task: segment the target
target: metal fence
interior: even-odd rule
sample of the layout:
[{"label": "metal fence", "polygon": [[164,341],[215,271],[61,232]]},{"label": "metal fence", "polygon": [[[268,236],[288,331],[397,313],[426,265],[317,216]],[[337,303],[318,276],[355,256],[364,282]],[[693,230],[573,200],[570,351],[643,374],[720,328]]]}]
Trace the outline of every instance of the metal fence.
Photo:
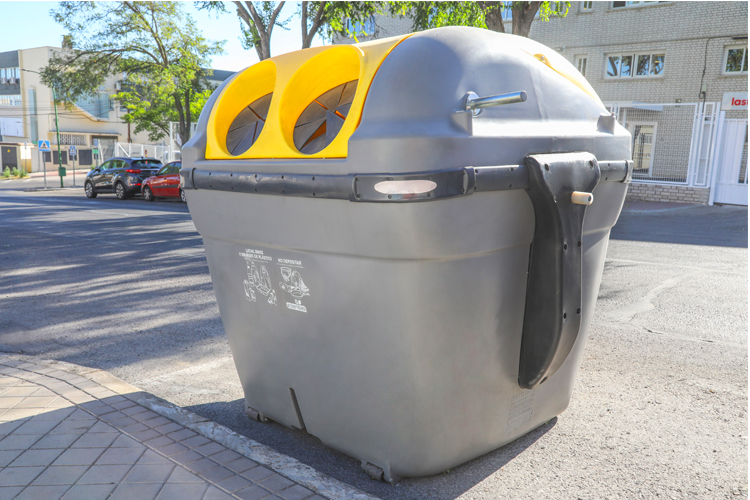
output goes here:
[{"label": "metal fence", "polygon": [[[179,132],[179,122],[170,122],[169,144],[170,148],[170,157],[172,161],[181,159],[181,148],[183,144]],[[190,136],[192,137],[196,133],[197,127],[197,123],[191,123]]]},{"label": "metal fence", "polygon": [[170,162],[170,150],[169,146],[159,145],[152,145],[129,143],[123,143],[117,142],[115,145],[115,152],[113,156],[142,157],[149,157],[156,158],[165,163]]},{"label": "metal fence", "polygon": [[702,187],[708,186],[715,142],[716,126],[719,103],[674,103],[668,104],[634,103],[629,106],[614,105],[609,107],[619,122],[632,134],[632,158],[634,162],[633,179],[645,182],[680,184]]}]

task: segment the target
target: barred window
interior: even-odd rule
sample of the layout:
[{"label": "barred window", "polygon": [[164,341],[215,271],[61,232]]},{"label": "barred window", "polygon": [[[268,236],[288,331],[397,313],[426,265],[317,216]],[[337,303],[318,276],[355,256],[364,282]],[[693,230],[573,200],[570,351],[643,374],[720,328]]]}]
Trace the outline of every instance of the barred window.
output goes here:
[{"label": "barred window", "polygon": [[77,134],[61,133],[60,136],[60,145],[71,145],[82,146],[86,145],[86,135]]}]

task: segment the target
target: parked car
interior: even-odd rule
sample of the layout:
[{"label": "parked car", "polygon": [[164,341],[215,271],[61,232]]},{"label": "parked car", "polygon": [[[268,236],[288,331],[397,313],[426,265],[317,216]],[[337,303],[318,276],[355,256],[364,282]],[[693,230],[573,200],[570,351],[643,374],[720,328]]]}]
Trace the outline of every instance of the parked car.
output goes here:
[{"label": "parked car", "polygon": [[144,200],[149,201],[153,201],[158,197],[179,197],[183,203],[186,202],[184,191],[180,188],[180,179],[179,172],[181,168],[181,161],[176,161],[167,164],[158,171],[154,176],[150,177],[144,181],[142,189]]},{"label": "parked car", "polygon": [[84,185],[85,193],[88,198],[95,198],[100,193],[115,193],[117,198],[123,200],[141,191],[143,180],[155,174],[163,165],[160,160],[153,158],[141,158],[115,157],[104,162],[98,167],[91,170],[87,175]]}]

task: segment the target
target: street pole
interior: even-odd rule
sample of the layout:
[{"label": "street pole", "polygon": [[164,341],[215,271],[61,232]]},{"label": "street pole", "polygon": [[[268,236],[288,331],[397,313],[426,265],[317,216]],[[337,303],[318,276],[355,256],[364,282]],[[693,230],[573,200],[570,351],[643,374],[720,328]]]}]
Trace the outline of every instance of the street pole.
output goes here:
[{"label": "street pole", "polygon": [[[59,125],[57,109],[56,102],[56,95],[55,91],[54,86],[51,87],[52,91],[55,114],[56,131],[58,154],[58,166],[59,164],[58,172],[60,179],[60,184],[61,188],[64,187],[63,183],[61,153],[59,131]],[[42,162],[44,165],[44,172],[45,190],[47,186],[46,179],[46,163]],[[39,72],[27,69],[21,68],[21,71],[29,72],[41,75]],[[50,154],[52,153],[50,147]],[[43,160],[43,155],[41,159]]]},{"label": "street pole", "polygon": [[60,180],[60,187],[63,188],[63,171],[61,153],[61,149],[59,131],[58,113],[57,112],[56,97],[55,90],[53,84],[52,89],[55,115],[56,131],[57,144],[58,154],[58,172]]},{"label": "street pole", "polygon": [[40,159],[40,163],[42,163],[44,170],[44,188],[47,189],[46,167],[46,162],[44,162],[43,157],[43,153],[40,151],[38,151]]}]

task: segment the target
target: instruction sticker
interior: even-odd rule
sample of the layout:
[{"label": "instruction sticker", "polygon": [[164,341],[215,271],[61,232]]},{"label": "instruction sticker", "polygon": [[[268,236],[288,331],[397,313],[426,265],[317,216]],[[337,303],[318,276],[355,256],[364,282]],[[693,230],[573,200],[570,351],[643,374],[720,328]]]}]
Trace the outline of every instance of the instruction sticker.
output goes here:
[{"label": "instruction sticker", "polygon": [[246,249],[245,251],[238,254],[246,260],[248,278],[244,280],[245,293],[247,301],[256,302],[256,291],[266,297],[269,304],[275,305],[277,301],[276,291],[274,290],[271,279],[266,266],[266,262],[272,262],[272,257],[264,255],[264,251],[250,249]]},{"label": "instruction sticker", "polygon": [[[278,281],[278,286],[288,294],[285,302],[287,309],[299,312],[306,313],[308,308],[302,303],[304,297],[310,296],[310,289],[305,283],[303,277],[304,267],[302,261],[293,259],[281,258],[274,258],[261,250],[253,249],[246,249],[238,254],[245,259],[247,268],[247,277],[244,281],[244,288],[246,299],[251,302],[256,302],[258,293],[266,297],[269,304],[276,305],[277,301],[277,294],[274,288],[273,283]],[[282,281],[272,280],[269,268],[273,274],[277,268]],[[269,266],[274,262],[277,267]]]},{"label": "instruction sticker", "polygon": [[279,283],[280,287],[291,296],[294,302],[286,302],[286,308],[304,313],[308,312],[306,306],[302,305],[302,298],[310,295],[310,291],[304,282],[300,270],[304,269],[301,261],[278,258],[276,263],[280,268],[281,275],[284,281]]}]

